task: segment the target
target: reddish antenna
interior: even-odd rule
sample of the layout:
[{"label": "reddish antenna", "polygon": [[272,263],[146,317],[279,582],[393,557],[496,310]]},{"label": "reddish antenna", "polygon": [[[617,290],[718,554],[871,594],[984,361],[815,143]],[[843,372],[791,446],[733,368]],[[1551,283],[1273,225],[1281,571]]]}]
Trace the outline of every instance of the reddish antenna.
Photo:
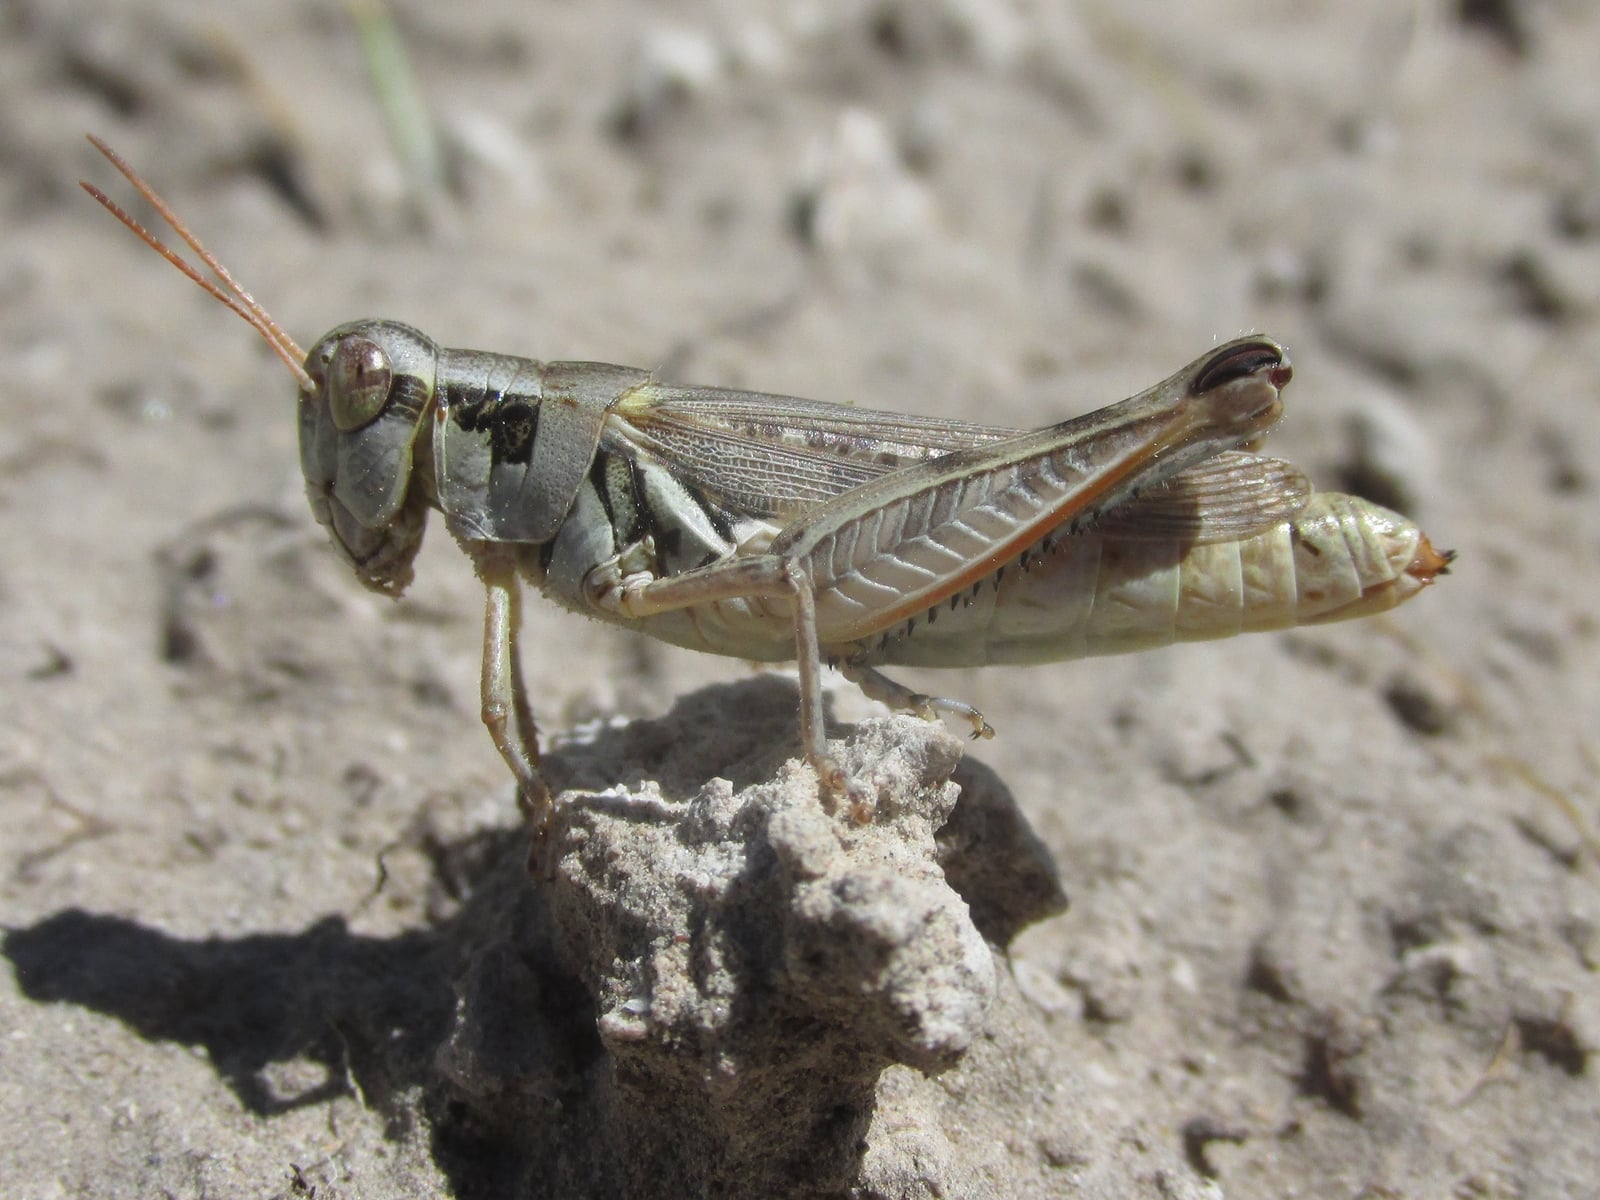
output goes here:
[{"label": "reddish antenna", "polygon": [[315,393],[316,386],[304,367],[305,354],[284,330],[185,225],[166,201],[118,154],[99,138],[91,134],[87,138],[117,169],[215,275],[223,286],[219,286],[149,231],[93,184],[80,180],[80,186],[124,225],[192,281],[254,328],[293,374],[302,392]]}]

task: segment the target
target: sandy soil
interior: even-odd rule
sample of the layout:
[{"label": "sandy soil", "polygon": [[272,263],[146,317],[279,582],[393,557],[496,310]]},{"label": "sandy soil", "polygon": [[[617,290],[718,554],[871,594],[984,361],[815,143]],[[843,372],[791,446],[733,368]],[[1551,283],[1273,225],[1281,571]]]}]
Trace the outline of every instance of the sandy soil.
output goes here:
[{"label": "sandy soil", "polygon": [[[1597,884],[1600,370],[1600,9],[1584,0],[1483,3],[936,3],[398,4],[398,21],[450,154],[451,187],[419,197],[399,168],[346,13],[338,4],[239,3],[16,0],[0,10],[0,679],[0,1189],[10,1196],[602,1195],[607,1177],[574,1100],[495,1077],[519,1099],[491,1121],[461,1064],[467,974],[513,957],[543,1000],[502,1033],[525,1059],[603,1075],[585,994],[533,955],[491,957],[512,913],[536,912],[509,782],[477,720],[478,586],[438,529],[402,602],[364,594],[327,550],[302,501],[289,379],[252,335],[115,227],[75,186],[85,176],[126,195],[81,135],[98,131],[141,167],[299,339],[368,314],[407,319],[447,344],[656,367],[670,377],[1034,426],[1123,397],[1240,330],[1265,329],[1289,346],[1297,372],[1272,449],[1334,486],[1402,508],[1462,555],[1453,575],[1392,618],[1085,663],[907,676],[982,707],[1001,734],[970,753],[1044,846],[1072,906],[1001,946],[985,1033],[938,1079],[895,1065],[878,1080],[860,1158],[843,1189],[871,1196],[1586,1196],[1600,1186],[1600,888]],[[665,648],[531,602],[527,666],[550,734],[688,710],[703,725],[771,702],[743,665]],[[599,784],[607,763],[572,753],[557,767]],[[834,711],[848,721],[876,711],[841,684]]]}]

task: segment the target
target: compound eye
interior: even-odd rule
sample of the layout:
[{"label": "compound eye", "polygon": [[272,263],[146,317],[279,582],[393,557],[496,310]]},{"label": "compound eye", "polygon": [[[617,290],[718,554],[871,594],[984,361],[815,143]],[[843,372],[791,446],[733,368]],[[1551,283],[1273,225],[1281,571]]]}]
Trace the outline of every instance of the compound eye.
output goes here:
[{"label": "compound eye", "polygon": [[383,411],[389,397],[393,376],[389,357],[377,343],[364,337],[350,336],[340,340],[334,351],[328,370],[328,397],[330,414],[335,427],[342,432],[354,431],[371,422]]}]

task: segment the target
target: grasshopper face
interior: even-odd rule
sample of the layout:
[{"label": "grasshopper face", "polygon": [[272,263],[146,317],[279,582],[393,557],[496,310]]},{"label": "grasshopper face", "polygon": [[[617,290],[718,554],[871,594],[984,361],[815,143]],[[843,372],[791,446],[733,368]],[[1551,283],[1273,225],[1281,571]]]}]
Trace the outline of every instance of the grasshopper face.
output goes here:
[{"label": "grasshopper face", "polygon": [[304,366],[311,388],[302,387],[299,399],[299,452],[312,511],[366,587],[396,596],[411,582],[413,561],[422,541],[430,488],[412,475],[419,438],[431,412],[438,362],[438,345],[415,329],[392,321],[364,320],[342,325],[320,338],[306,357]]}]

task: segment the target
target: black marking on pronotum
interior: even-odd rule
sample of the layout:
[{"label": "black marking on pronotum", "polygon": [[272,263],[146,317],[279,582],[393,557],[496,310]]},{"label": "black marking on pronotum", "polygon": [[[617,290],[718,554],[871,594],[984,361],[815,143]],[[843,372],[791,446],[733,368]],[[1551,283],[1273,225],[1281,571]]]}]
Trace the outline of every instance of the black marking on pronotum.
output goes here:
[{"label": "black marking on pronotum", "polygon": [[539,423],[538,405],[520,393],[489,392],[480,388],[455,387],[448,389],[448,406],[451,418],[462,430],[471,433],[488,433],[492,462],[524,465],[529,462]]},{"label": "black marking on pronotum", "polygon": [[538,422],[537,406],[522,398],[505,403],[498,413],[491,434],[491,453],[494,461],[524,465],[529,462]]}]

